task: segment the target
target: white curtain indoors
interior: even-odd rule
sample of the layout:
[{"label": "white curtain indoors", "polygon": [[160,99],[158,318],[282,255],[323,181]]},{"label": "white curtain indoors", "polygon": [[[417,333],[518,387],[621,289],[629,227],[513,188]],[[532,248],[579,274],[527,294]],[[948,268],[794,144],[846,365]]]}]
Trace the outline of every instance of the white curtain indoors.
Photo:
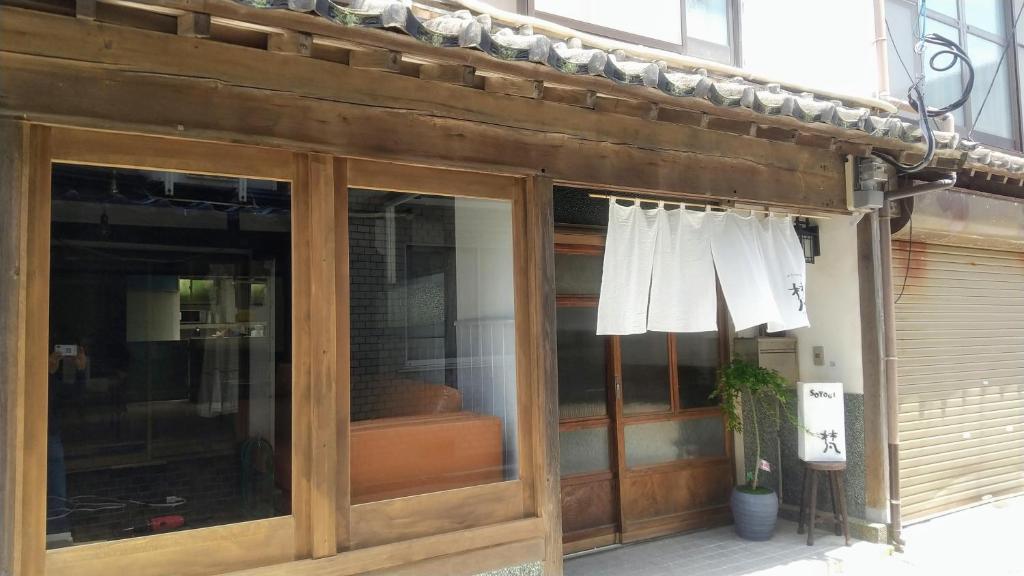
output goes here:
[{"label": "white curtain indoors", "polygon": [[667,210],[662,204],[653,209],[642,209],[638,202],[623,207],[614,199],[609,199],[609,219],[598,313],[598,334],[624,335],[641,333],[647,330],[684,333],[717,330],[715,276],[716,272],[736,331],[766,323],[773,332],[808,326],[805,298],[805,263],[802,248],[789,217],[742,215],[731,212],[692,211],[682,208]]}]

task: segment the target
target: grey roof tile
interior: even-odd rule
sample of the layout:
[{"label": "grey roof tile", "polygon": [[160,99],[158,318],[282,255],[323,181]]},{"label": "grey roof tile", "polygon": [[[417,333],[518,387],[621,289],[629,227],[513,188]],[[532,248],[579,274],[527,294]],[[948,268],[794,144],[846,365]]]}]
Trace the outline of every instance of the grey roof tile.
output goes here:
[{"label": "grey roof tile", "polygon": [[[431,46],[480,50],[497,59],[544,64],[569,75],[600,75],[618,83],[656,88],[672,97],[705,99],[718,106],[747,108],[757,113],[772,116],[789,116],[807,123],[823,123],[899,143],[920,144],[923,140],[920,128],[885,111],[836,100],[820,98],[809,92],[792,93],[773,83],[755,83],[742,78],[714,78],[703,68],[683,69],[634,57],[626,51],[609,52],[586,46],[577,37],[562,40],[535,33],[528,25],[515,29],[495,24],[489,14],[472,15],[468,10],[453,10],[424,20],[415,14],[411,0],[352,0],[344,4],[331,0],[235,0],[240,3],[259,8],[285,9],[318,14],[344,26],[398,30]],[[936,132],[936,149],[948,157],[951,152],[960,152],[972,168],[983,167],[1024,175],[1024,158],[990,150],[955,133]]]},{"label": "grey roof tile", "polygon": [[716,105],[732,107],[740,106],[742,102],[744,92],[748,86],[744,79],[740,78],[735,78],[730,81],[712,81],[707,92],[706,98]]},{"label": "grey roof tile", "polygon": [[782,108],[782,114],[793,117],[805,122],[829,122],[834,112],[835,105],[831,102],[818,100],[815,99],[813,93],[803,93],[787,99]]},{"label": "grey roof tile", "polygon": [[740,103],[743,107],[748,108],[758,113],[770,115],[781,115],[786,102],[786,100],[791,97],[782,92],[780,84],[769,84],[762,86],[747,86],[744,90]]}]

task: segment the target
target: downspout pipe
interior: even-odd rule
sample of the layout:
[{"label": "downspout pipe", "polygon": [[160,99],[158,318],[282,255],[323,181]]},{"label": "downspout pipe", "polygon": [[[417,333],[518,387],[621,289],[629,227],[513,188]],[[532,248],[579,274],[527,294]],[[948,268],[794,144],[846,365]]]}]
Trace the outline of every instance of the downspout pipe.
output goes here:
[{"label": "downspout pipe", "polygon": [[956,182],[955,176],[930,182],[899,188],[885,194],[886,201],[890,202],[907,198],[930,192],[937,191],[947,190],[954,186]]},{"label": "downspout pipe", "polygon": [[876,65],[876,94],[878,98],[883,99],[890,97],[888,50],[888,36],[885,21],[885,0],[873,0],[875,37],[874,42]]},{"label": "downspout pipe", "polygon": [[890,541],[898,552],[903,550],[900,486],[898,410],[898,366],[892,264],[891,202],[921,194],[949,189],[956,183],[955,176],[933,182],[902,187],[886,194],[885,201],[879,211],[879,226],[884,335],[884,367],[886,398],[886,421],[888,445],[890,529]]}]

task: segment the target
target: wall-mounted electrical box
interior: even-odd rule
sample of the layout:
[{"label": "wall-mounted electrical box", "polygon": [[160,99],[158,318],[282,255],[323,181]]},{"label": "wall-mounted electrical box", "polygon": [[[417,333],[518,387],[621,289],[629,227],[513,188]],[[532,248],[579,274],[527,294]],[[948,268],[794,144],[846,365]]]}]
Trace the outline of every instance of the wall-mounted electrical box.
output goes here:
[{"label": "wall-mounted electrical box", "polygon": [[794,387],[799,378],[799,367],[797,353],[797,339],[793,337],[762,337],[752,338],[737,338],[734,342],[734,354],[741,359],[778,372]]}]

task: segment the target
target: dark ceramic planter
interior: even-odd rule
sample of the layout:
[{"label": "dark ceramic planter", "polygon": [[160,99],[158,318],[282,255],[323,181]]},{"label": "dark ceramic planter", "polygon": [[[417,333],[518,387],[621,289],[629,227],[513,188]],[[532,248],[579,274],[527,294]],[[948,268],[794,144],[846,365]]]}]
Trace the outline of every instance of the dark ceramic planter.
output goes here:
[{"label": "dark ceramic planter", "polygon": [[774,491],[764,494],[754,494],[743,492],[734,487],[730,502],[734,521],[735,531],[742,538],[754,541],[763,541],[768,540],[772,537],[777,522],[779,505],[777,496]]}]

